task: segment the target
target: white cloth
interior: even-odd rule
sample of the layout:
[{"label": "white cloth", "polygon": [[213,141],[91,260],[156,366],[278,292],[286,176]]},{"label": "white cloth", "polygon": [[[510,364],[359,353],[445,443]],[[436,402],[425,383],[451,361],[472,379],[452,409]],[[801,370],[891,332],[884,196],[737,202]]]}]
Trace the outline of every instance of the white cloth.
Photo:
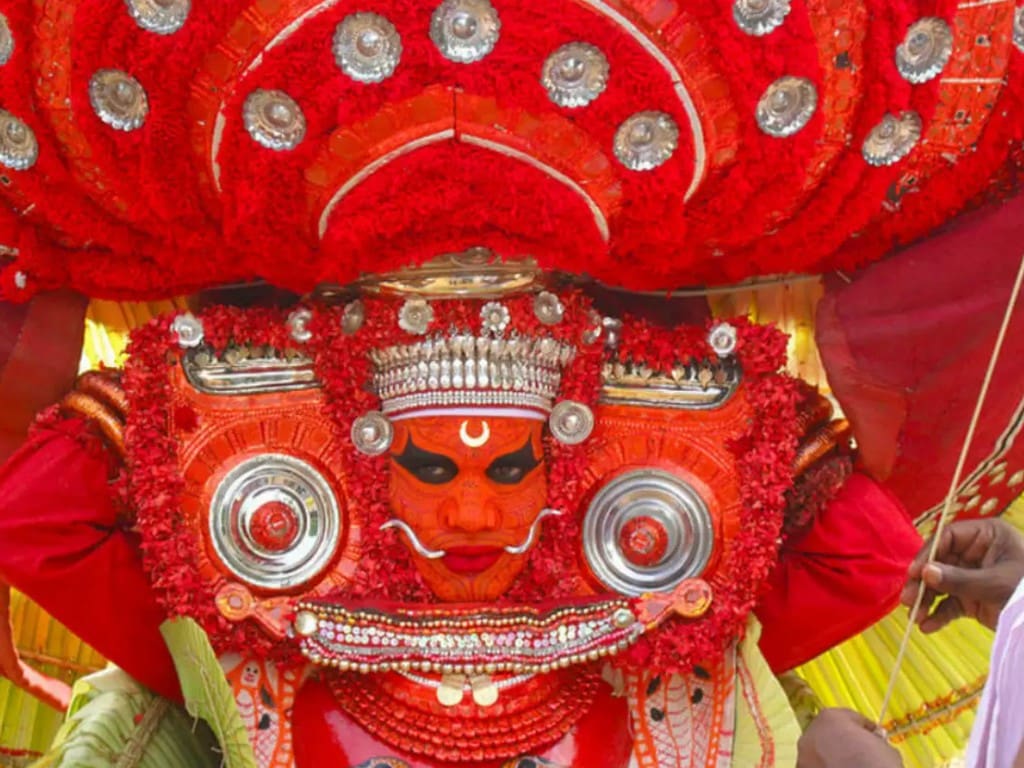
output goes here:
[{"label": "white cloth", "polygon": [[989,676],[975,720],[968,749],[967,764],[970,768],[1012,768],[1014,760],[1024,743],[1024,580],[1022,580],[1000,615],[992,652]]}]

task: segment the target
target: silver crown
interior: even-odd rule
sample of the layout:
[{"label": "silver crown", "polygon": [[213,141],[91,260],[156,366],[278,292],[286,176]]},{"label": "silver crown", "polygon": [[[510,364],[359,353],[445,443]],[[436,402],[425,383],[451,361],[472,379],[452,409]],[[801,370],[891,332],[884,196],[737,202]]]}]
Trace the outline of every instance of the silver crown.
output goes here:
[{"label": "silver crown", "polygon": [[413,344],[394,346],[371,351],[370,356],[376,370],[373,379],[374,389],[381,399],[383,414],[394,418],[429,409],[506,407],[536,411],[539,417],[549,415],[560,386],[562,371],[575,356],[575,348],[548,337],[519,337],[499,338],[455,332],[448,335],[435,336]]}]

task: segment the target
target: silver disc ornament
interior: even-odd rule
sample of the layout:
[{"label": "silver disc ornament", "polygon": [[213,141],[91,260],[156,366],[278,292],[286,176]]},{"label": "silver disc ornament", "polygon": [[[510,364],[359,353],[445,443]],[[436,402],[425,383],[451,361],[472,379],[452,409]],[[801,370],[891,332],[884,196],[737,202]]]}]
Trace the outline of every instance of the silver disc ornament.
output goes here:
[{"label": "silver disc ornament", "polygon": [[27,124],[6,110],[0,109],[0,164],[12,170],[26,170],[32,167],[38,159],[39,149],[35,134]]},{"label": "silver disc ornament", "polygon": [[386,18],[378,14],[363,12],[349,15],[337,26],[332,47],[336,63],[343,72],[355,81],[363,83],[376,83],[384,80],[393,74],[401,58],[402,48],[401,40],[393,24]]},{"label": "silver disc ornament", "polygon": [[888,113],[869,133],[862,144],[862,155],[867,163],[873,166],[885,166],[894,164],[908,155],[920,139],[922,132],[922,121],[916,112],[906,111],[897,116]]},{"label": "silver disc ornament", "polygon": [[940,74],[950,59],[953,48],[953,34],[948,24],[942,19],[935,17],[926,17],[915,22],[909,27],[903,40],[896,50],[896,60],[897,68],[903,78],[912,83],[917,84],[928,82]]},{"label": "silver disc ornament", "polygon": [[277,151],[293,150],[304,138],[306,130],[306,119],[300,107],[287,93],[277,90],[257,89],[248,96],[243,106],[243,122],[251,137],[262,146]]},{"label": "silver disc ornament", "polygon": [[310,583],[330,565],[338,548],[342,532],[342,518],[339,505],[330,485],[320,472],[307,462],[288,455],[269,453],[250,458],[231,470],[218,485],[209,508],[208,531],[214,552],[223,566],[240,581],[248,586],[268,590],[288,590]]},{"label": "silver disc ornament", "polygon": [[131,75],[116,69],[102,69],[93,74],[89,84],[89,96],[91,105],[96,115],[107,125],[120,131],[132,131],[142,127],[148,114],[149,108],[147,95],[141,84]]},{"label": "silver disc ornament", "polygon": [[497,12],[488,0],[443,0],[431,16],[430,37],[442,55],[449,60],[466,64],[481,60],[493,50],[499,38],[501,23]]},{"label": "silver disc ornament", "polygon": [[586,106],[600,96],[607,86],[609,71],[609,62],[600,49],[587,43],[573,42],[562,46],[548,57],[544,64],[541,80],[552,102],[562,107],[575,108]]},{"label": "silver disc ornament", "polygon": [[771,84],[765,91],[758,103],[756,110],[756,118],[758,125],[764,133],[777,138],[784,138],[792,135],[804,128],[814,115],[817,105],[817,92],[812,82],[804,77],[784,76]]},{"label": "silver disc ornament", "polygon": [[668,592],[685,580],[701,575],[711,556],[714,542],[714,530],[711,515],[705,501],[689,483],[673,474],[659,469],[639,469],[622,473],[602,486],[589,504],[583,523],[583,551],[590,570],[601,583],[614,592],[634,596],[649,592]]},{"label": "silver disc ornament", "polygon": [[614,152],[619,161],[627,168],[634,171],[649,171],[665,163],[674,153],[678,146],[679,134],[678,126],[668,114],[657,111],[642,111],[628,118],[621,124],[615,135],[614,142]]}]

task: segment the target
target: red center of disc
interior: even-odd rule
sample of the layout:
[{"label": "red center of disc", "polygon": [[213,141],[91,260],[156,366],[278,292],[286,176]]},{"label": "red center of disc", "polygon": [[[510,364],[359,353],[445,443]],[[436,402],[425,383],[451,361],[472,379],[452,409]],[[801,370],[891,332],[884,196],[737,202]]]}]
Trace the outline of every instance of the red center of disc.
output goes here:
[{"label": "red center of disc", "polygon": [[668,535],[663,525],[659,522],[649,517],[642,516],[631,519],[623,526],[620,536],[620,546],[623,553],[630,562],[639,566],[650,566],[659,562],[665,555],[668,545]]},{"label": "red center of disc", "polygon": [[253,540],[266,550],[276,552],[285,550],[293,543],[298,533],[298,521],[294,511],[286,504],[277,500],[264,504],[256,510],[251,520],[250,529]]}]

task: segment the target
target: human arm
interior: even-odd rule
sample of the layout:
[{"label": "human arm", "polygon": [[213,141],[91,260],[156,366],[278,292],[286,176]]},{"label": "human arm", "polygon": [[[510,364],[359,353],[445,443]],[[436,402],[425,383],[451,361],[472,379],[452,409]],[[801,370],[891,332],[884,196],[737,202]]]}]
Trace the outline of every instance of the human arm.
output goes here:
[{"label": "human arm", "polygon": [[83,419],[69,419],[38,429],[28,442],[0,468],[0,577],[31,598],[97,650],[141,682],[167,697],[180,698],[175,669],[158,629],[165,615],[153,596],[134,535],[119,521],[110,480],[111,457]]}]

